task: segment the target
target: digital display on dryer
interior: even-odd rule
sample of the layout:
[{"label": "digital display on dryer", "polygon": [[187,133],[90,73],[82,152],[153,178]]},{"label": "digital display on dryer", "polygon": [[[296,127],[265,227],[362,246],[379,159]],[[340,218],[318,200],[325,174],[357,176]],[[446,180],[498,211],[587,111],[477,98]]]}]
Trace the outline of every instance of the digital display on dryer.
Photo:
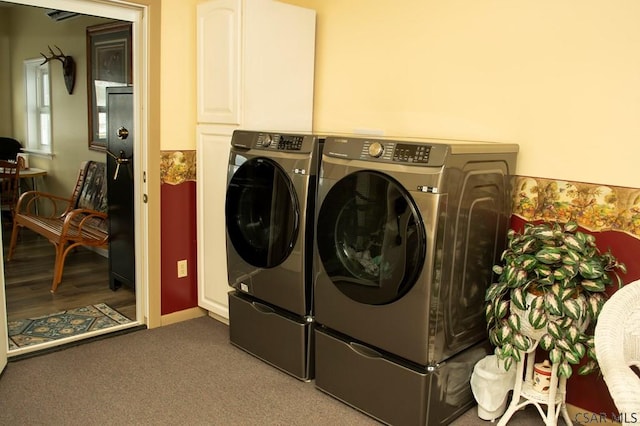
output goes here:
[{"label": "digital display on dryer", "polygon": [[431,145],[415,144],[405,144],[397,143],[393,155],[393,161],[397,162],[414,163],[423,163],[427,164],[429,161],[429,156],[431,149]]}]

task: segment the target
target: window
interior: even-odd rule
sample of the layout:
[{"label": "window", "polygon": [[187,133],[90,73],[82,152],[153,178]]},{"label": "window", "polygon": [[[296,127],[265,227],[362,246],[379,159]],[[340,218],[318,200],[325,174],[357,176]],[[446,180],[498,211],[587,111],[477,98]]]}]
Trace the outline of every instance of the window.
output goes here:
[{"label": "window", "polygon": [[51,103],[49,77],[49,63],[41,65],[42,59],[32,59],[24,61],[26,97],[26,123],[27,127],[25,145],[25,150],[31,152],[38,152],[46,154],[52,154],[51,119]]}]

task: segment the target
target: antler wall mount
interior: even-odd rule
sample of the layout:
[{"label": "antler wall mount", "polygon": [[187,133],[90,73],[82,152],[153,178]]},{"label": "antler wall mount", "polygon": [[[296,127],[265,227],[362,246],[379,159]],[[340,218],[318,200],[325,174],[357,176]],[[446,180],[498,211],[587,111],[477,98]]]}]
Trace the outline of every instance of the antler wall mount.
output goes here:
[{"label": "antler wall mount", "polygon": [[74,59],[70,56],[65,55],[59,47],[54,45],[54,46],[59,52],[59,54],[54,53],[54,52],[50,46],[48,46],[51,56],[47,57],[45,54],[41,53],[45,60],[41,65],[43,65],[48,62],[52,60],[58,60],[62,63],[63,69],[63,74],[66,88],[69,94],[73,93],[75,83],[76,65]]}]

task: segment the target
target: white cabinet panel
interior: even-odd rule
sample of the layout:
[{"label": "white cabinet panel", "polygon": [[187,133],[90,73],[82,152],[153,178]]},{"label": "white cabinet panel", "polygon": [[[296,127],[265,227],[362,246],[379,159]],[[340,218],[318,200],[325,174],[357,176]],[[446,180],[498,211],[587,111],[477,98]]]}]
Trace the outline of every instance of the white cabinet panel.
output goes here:
[{"label": "white cabinet panel", "polygon": [[197,204],[198,282],[198,296],[199,306],[219,316],[229,319],[227,292],[232,289],[228,286],[226,262],[225,198],[227,167],[229,157],[231,133],[222,129],[209,126],[198,126],[197,135]]},{"label": "white cabinet panel", "polygon": [[273,130],[309,132],[312,128],[314,71],[315,61],[315,11],[269,0],[256,2],[245,0],[245,7],[243,12],[242,99],[243,128],[257,130]]}]

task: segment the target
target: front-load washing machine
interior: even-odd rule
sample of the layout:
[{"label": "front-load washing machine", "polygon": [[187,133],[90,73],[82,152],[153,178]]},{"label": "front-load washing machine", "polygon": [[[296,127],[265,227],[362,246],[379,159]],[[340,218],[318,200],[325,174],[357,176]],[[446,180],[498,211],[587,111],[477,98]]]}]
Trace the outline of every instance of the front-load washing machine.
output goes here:
[{"label": "front-load washing machine", "polygon": [[292,375],[305,381],[313,377],[312,290],[312,248],[318,168],[323,139],[313,135],[235,130],[231,140],[225,210],[228,282],[234,289],[229,294],[230,341],[235,345]]},{"label": "front-load washing machine", "polygon": [[473,404],[469,381],[474,364],[490,352],[484,317],[484,293],[492,278],[492,267],[503,250],[510,213],[510,176],[515,169],[518,146],[513,144],[435,140],[388,140],[375,138],[331,136],[325,140],[319,183],[314,271],[316,337],[315,380],[318,388],[384,422],[391,424],[447,424]]}]

